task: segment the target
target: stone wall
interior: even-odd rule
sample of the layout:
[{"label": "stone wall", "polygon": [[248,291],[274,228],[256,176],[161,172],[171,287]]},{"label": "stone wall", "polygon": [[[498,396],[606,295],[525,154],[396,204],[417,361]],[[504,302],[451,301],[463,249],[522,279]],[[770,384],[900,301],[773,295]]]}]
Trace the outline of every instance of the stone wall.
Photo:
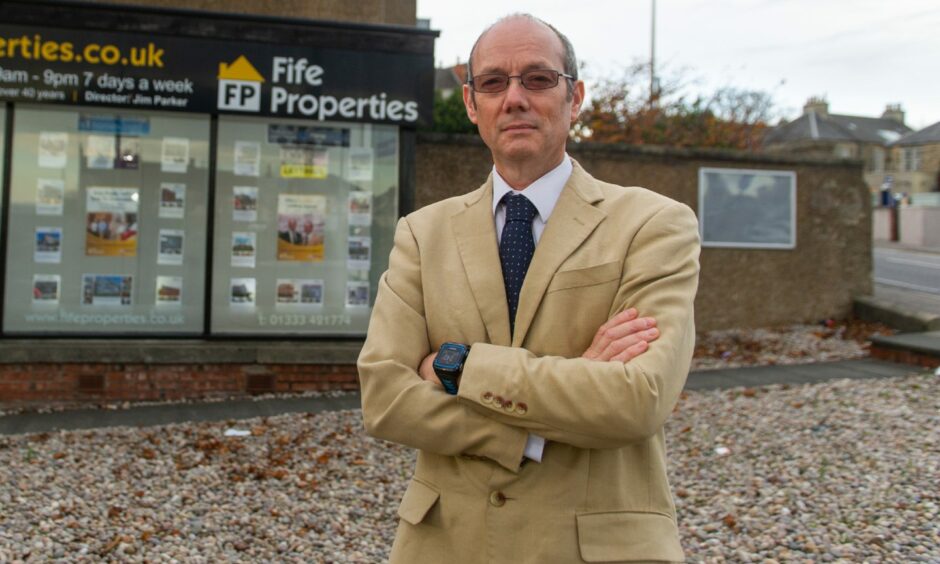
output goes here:
[{"label": "stone wall", "polygon": [[388,24],[414,26],[416,21],[416,0],[228,0],[92,0],[104,4],[137,5],[164,8],[177,8],[195,10],[296,18],[379,24]]},{"label": "stone wall", "polygon": [[[872,285],[871,229],[872,225],[869,191],[863,180],[862,162],[858,161],[762,155],[728,151],[675,149],[584,144],[569,146],[569,153],[597,178],[622,185],[642,185],[697,209],[698,169],[704,167],[791,170],[797,173],[797,247],[791,250],[703,248],[699,294],[696,303],[697,327],[701,330],[757,327],[817,321],[826,318],[842,318],[851,315],[853,296],[871,294]],[[420,206],[474,189],[483,181],[493,165],[488,150],[477,137],[423,134],[418,137],[416,205]]]}]

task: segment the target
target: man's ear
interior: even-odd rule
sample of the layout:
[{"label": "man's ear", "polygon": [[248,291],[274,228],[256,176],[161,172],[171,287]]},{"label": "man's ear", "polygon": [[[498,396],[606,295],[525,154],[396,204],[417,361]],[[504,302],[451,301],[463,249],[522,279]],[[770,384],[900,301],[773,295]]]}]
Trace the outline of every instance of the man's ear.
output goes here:
[{"label": "man's ear", "polygon": [[477,118],[474,95],[469,85],[465,84],[463,86],[463,98],[467,114],[469,119],[473,124],[477,124]]},{"label": "man's ear", "polygon": [[571,122],[574,123],[579,117],[581,106],[584,100],[585,94],[585,88],[583,80],[578,80],[574,82],[573,91],[571,113]]}]

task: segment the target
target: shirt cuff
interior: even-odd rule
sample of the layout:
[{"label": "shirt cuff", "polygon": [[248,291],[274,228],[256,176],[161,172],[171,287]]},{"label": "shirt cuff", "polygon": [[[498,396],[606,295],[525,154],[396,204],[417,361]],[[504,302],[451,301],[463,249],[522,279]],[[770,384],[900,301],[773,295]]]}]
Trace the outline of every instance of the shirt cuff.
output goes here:
[{"label": "shirt cuff", "polygon": [[537,462],[541,462],[542,457],[545,444],[545,439],[539,435],[529,434],[527,440],[524,451],[524,457]]}]

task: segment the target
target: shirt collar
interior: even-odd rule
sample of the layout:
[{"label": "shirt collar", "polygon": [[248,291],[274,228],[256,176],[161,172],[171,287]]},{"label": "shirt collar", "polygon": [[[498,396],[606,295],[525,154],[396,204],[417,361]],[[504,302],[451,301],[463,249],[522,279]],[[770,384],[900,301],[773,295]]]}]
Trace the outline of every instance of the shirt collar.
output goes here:
[{"label": "shirt collar", "polygon": [[512,191],[524,194],[536,207],[542,222],[547,222],[567,181],[572,173],[573,166],[569,157],[566,153],[560,164],[522,190],[515,190],[506,183],[494,166],[493,171],[493,198],[492,207],[494,216],[498,205],[505,194]]}]

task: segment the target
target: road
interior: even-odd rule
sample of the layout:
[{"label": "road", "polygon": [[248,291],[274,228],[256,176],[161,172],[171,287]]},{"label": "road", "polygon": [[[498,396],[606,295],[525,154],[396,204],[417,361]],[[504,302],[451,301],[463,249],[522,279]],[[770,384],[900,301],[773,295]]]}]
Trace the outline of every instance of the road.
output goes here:
[{"label": "road", "polygon": [[940,255],[931,253],[920,252],[891,248],[877,247],[873,249],[874,265],[874,280],[875,284],[881,284],[934,294],[940,294]]}]

